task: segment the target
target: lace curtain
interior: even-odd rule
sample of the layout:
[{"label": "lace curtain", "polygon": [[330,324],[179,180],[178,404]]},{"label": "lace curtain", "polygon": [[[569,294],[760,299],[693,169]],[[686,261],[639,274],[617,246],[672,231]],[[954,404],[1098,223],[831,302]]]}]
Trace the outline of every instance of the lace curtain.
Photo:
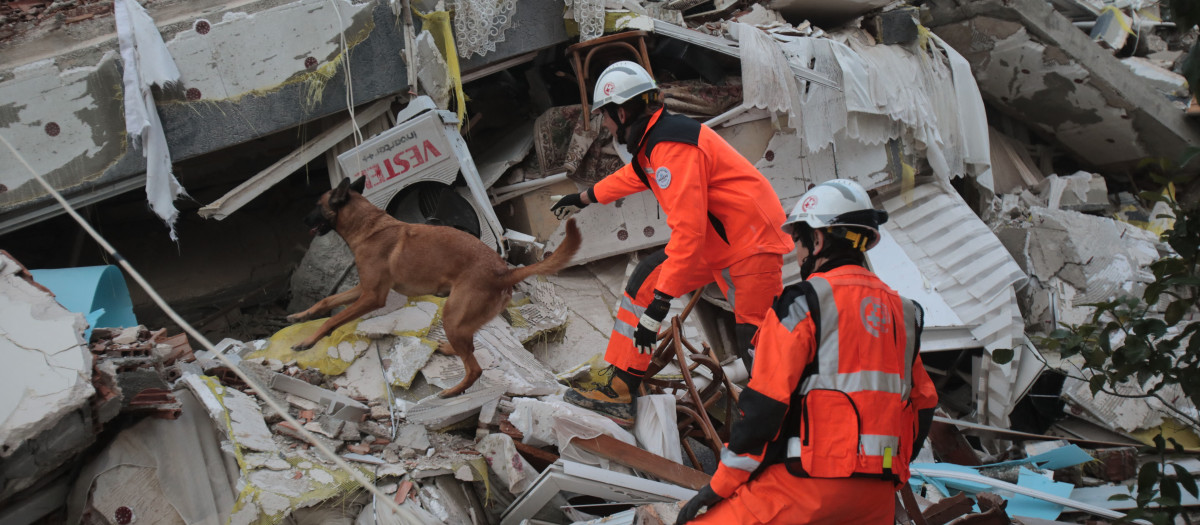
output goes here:
[{"label": "lace curtain", "polygon": [[467,58],[475,54],[483,55],[496,50],[496,44],[505,40],[505,33],[511,25],[517,4],[517,0],[454,0],[451,4],[454,14],[453,21],[456,38],[455,43],[460,57]]},{"label": "lace curtain", "polygon": [[573,20],[578,22],[581,42],[597,38],[603,35],[604,28],[605,6],[605,0],[564,0],[566,5],[570,9]]}]

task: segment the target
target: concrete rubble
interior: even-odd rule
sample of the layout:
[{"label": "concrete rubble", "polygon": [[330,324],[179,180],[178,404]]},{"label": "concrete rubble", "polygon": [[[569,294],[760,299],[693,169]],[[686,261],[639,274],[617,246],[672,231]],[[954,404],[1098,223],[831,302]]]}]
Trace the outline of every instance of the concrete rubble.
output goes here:
[{"label": "concrete rubble", "polygon": [[[440,2],[367,2],[167,0],[144,6],[158,28],[134,28],[178,64],[180,82],[137,94],[162,119],[154,130],[184,187],[220,170],[237,172],[196,192],[197,206],[180,207],[178,235],[187,243],[190,213],[222,228],[312,170],[304,186],[321,186],[358,172],[374,178],[367,198],[401,220],[453,226],[478,236],[514,265],[531,263],[556,249],[565,231],[548,209],[558,196],[585,188],[624,163],[623,149],[585,108],[601,61],[643,58],[652,64],[669,109],[705,121],[770,179],[786,210],[812,185],[834,178],[856,179],[891,216],[868,263],[888,284],[925,307],[922,357],[942,400],[930,437],[913,468],[913,500],[898,503],[898,513],[936,523],[1111,523],[1133,506],[1107,497],[1136,484],[1141,447],[1162,430],[1195,450],[1200,438],[1136,384],[1122,385],[1124,397],[1092,394],[1075,358],[1065,359],[1037,343],[1056,328],[1089,320],[1095,303],[1141,292],[1155,279],[1149,265],[1172,251],[1159,237],[1173,224],[1163,204],[1144,200],[1143,158],[1176,158],[1200,137],[1180,70],[1186,44],[1197,36],[1154,20],[1158,6],[1077,0],[767,1],[500,2],[494,18],[476,1],[457,2],[453,13]],[[7,358],[0,387],[0,523],[371,524],[673,523],[679,505],[707,483],[736,414],[734,400],[750,375],[733,355],[733,311],[713,283],[672,303],[682,357],[664,354],[631,429],[563,401],[565,390],[602,381],[603,355],[626,282],[640,259],[666,243],[671,233],[652,195],[646,192],[576,214],[585,242],[571,268],[518,284],[508,307],[474,336],[483,377],[459,397],[437,396],[464,377],[460,359],[439,353],[445,297],[390,294],[384,307],[346,324],[303,353],[290,349],[324,322],[266,322],[245,336],[217,323],[204,335],[220,343],[206,351],[180,330],[140,325],[117,267],[95,267],[82,304],[0,250],[0,354]],[[0,5],[0,100],[0,130],[22,156],[74,204],[94,204],[145,184],[143,172],[163,173],[125,135],[118,48],[110,2],[27,0]],[[271,300],[293,313],[359,282],[352,254],[337,235],[317,236],[274,281],[287,291]],[[26,170],[0,171],[0,234],[34,228],[60,211]],[[318,448],[330,449],[383,491],[400,513],[368,492]],[[405,159],[392,150],[413,136],[434,150]],[[208,321],[248,310],[249,294],[223,305]],[[240,162],[238,168],[191,168],[225,155]],[[1196,413],[1179,389],[1161,394],[1186,413]],[[800,281],[794,253],[785,257],[784,284]],[[616,34],[629,46],[595,45],[597,36]],[[20,166],[15,153],[0,148],[0,165]],[[98,304],[113,287],[122,301]]]}]

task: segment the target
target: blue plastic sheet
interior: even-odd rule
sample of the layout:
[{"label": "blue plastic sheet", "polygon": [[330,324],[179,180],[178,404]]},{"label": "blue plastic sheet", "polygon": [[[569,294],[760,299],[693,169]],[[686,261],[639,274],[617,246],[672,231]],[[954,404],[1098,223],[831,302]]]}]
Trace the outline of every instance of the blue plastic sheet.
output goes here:
[{"label": "blue plastic sheet", "polygon": [[49,289],[54,293],[58,302],[69,311],[83,314],[89,322],[89,327],[84,335],[85,341],[90,340],[91,328],[104,327],[108,328],[137,326],[138,322],[133,312],[131,299],[123,275],[116,265],[74,268],[29,270],[35,281]]}]

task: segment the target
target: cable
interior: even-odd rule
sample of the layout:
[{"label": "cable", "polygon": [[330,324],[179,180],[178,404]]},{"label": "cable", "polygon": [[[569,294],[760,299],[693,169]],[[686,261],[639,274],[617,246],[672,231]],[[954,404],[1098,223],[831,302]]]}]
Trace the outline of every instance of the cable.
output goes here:
[{"label": "cable", "polygon": [[390,498],[357,470],[353,468],[322,443],[284,408],[279,405],[269,396],[264,394],[267,390],[261,386],[221,353],[217,352],[213,344],[169,306],[132,265],[122,256],[67,202],[65,198],[42,178],[4,136],[0,134],[0,139],[21,163],[72,218],[137,282],[147,294],[169,317],[173,321],[211,353],[261,397],[263,401],[280,415],[320,452],[342,469],[349,473],[353,479],[382,501],[397,515],[401,515],[402,511]]},{"label": "cable", "polygon": [[333,9],[337,17],[339,25],[339,43],[342,50],[343,58],[343,69],[345,73],[346,97],[347,108],[354,130],[353,134],[356,146],[361,145],[363,138],[355,117],[353,101],[353,85],[350,64],[350,48],[347,46],[345,36],[345,24],[335,0],[328,0]]}]

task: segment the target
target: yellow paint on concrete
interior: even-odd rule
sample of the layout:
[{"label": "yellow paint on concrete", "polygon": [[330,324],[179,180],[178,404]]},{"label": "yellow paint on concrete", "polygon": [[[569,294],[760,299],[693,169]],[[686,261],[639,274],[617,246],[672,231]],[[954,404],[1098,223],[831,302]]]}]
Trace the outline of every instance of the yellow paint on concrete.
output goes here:
[{"label": "yellow paint on concrete", "polygon": [[316,332],[327,319],[323,318],[286,327],[269,338],[269,346],[246,357],[251,359],[262,358],[275,359],[285,363],[293,361],[302,368],[315,369],[330,377],[343,374],[361,352],[356,351],[350,360],[343,360],[338,350],[339,345],[346,343],[354,346],[369,345],[371,340],[364,335],[357,333],[358,320],[353,321],[339,327],[328,336],[321,339],[310,349],[298,352],[292,350],[293,346]]}]

